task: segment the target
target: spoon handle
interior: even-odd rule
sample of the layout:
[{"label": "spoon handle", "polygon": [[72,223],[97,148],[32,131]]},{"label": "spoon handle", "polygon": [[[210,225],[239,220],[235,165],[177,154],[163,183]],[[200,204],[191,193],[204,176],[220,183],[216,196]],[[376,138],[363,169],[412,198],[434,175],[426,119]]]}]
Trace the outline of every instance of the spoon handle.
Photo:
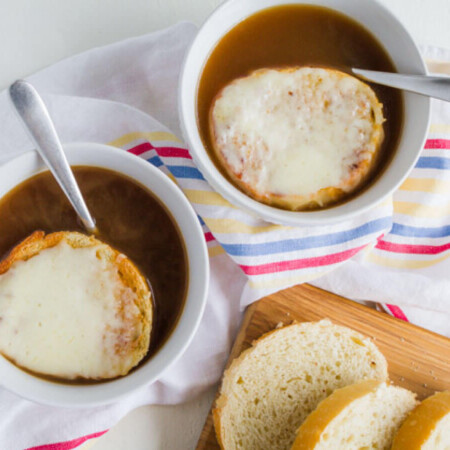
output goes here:
[{"label": "spoon handle", "polygon": [[375,71],[356,69],[352,69],[353,73],[368,81],[387,86],[396,88],[439,99],[450,102],[450,77],[425,76],[419,75],[408,75]]},{"label": "spoon handle", "polygon": [[93,234],[96,230],[95,223],[88,210],[67,160],[60,141],[47,109],[42,99],[32,85],[27,82],[22,80],[18,80],[10,86],[9,91],[10,97],[15,108],[20,118],[23,122],[40,155],[52,173],[74,208],[87,231]]}]

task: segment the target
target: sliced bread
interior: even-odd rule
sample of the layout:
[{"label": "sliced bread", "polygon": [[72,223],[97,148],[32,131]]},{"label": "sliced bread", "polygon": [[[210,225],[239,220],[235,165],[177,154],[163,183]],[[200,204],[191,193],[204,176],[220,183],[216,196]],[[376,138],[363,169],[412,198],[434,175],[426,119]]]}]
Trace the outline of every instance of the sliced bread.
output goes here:
[{"label": "sliced bread", "polygon": [[319,402],[336,389],[356,382],[362,379],[375,379],[383,381],[387,379],[387,365],[386,360],[374,344],[366,337],[348,328],[335,325],[328,320],[317,322],[294,324],[268,333],[255,342],[252,347],[235,359],[224,375],[220,394],[213,412],[215,428],[218,440],[222,448],[228,450],[242,449],[249,450],[264,449],[279,450],[290,449],[295,438],[296,431],[311,411],[315,409]]},{"label": "sliced bread", "polygon": [[337,390],[319,404],[317,408],[308,416],[299,429],[292,450],[334,450],[338,449],[353,450],[368,449],[386,450],[390,449],[394,435],[407,415],[416,405],[415,394],[405,389],[387,384],[376,380],[367,380]]},{"label": "sliced bread", "polygon": [[400,428],[394,439],[392,450],[450,450],[450,391],[443,391],[435,394],[425,400],[415,408]]}]

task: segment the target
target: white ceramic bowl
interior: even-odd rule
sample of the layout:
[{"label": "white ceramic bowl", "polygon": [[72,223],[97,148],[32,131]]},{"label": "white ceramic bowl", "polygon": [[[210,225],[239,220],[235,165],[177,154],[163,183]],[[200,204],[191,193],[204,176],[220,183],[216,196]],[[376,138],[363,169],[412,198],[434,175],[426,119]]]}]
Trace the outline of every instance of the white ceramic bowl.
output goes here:
[{"label": "white ceramic bowl", "polygon": [[372,0],[229,0],[216,9],[202,26],[192,44],[184,62],[179,89],[179,113],[183,134],[196,164],[208,182],[230,202],[271,222],[292,225],[327,224],[353,217],[370,208],[397,189],[414,165],[425,140],[430,118],[430,99],[406,92],[404,98],[405,113],[402,134],[395,156],[378,181],[360,195],[341,205],[329,209],[307,212],[297,212],[287,211],[265,205],[254,200],[237,189],[223,176],[210,159],[202,143],[197,124],[196,100],[198,83],[205,63],[212,50],[224,35],[239,22],[258,11],[273,6],[285,4],[309,4],[325,6],[341,12],[365,26],[386,49],[399,72],[414,74],[426,74],[426,67],[412,38],[400,22],[384,7]]},{"label": "white ceramic bowl", "polygon": [[[150,359],[129,375],[109,382],[86,385],[71,385],[54,383],[31,375],[21,370],[0,355],[0,384],[7,389],[21,396],[40,403],[60,406],[81,407],[110,403],[131,392],[154,381],[179,357],[189,344],[197,329],[205,307],[209,275],[209,264],[204,236],[196,214],[180,189],[163,173],[142,159],[118,149],[104,145],[87,143],[77,143],[64,146],[70,165],[86,165],[105,168],[127,175],[145,187],[161,200],[171,213],[181,230],[188,256],[189,275],[187,296],[182,314],[174,330],[162,348]],[[21,182],[35,174],[46,169],[36,152],[29,152],[11,161],[0,167],[0,198]]]}]

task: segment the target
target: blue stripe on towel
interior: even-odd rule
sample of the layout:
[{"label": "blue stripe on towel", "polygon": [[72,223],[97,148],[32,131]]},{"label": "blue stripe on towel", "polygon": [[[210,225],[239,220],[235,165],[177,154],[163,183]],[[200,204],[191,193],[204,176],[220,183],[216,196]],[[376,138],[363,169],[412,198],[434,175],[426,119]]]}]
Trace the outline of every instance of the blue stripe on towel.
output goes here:
[{"label": "blue stripe on towel", "polygon": [[396,235],[408,237],[415,237],[432,238],[445,237],[450,236],[450,225],[438,227],[416,227],[410,226],[394,223],[390,233]]},{"label": "blue stripe on towel", "polygon": [[450,170],[450,158],[438,157],[420,157],[415,167],[418,168],[433,169]]},{"label": "blue stripe on towel", "polygon": [[223,248],[230,254],[234,256],[258,256],[277,253],[290,252],[340,244],[380,231],[389,227],[391,223],[391,217],[385,217],[367,223],[356,228],[335,233],[302,238],[251,244],[222,244]]},{"label": "blue stripe on towel", "polygon": [[163,163],[159,157],[160,156],[154,156],[147,160],[149,162],[156,167],[159,167],[163,165]]},{"label": "blue stripe on towel", "polygon": [[182,178],[190,178],[204,180],[203,176],[197,168],[193,167],[179,166],[175,166],[169,165],[168,167],[171,172],[175,177]]}]

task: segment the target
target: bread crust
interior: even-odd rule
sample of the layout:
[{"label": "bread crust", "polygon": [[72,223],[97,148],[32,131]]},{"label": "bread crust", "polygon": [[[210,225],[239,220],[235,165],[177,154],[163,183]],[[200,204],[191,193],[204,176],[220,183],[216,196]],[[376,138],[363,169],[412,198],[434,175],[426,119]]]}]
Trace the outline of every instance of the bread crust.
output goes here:
[{"label": "bread crust", "polygon": [[[336,203],[361,187],[373,171],[377,162],[380,148],[384,138],[383,123],[384,119],[382,110],[383,106],[369,85],[359,80],[358,81],[369,99],[373,113],[373,126],[371,140],[376,149],[371,156],[360,160],[356,166],[351,168],[347,178],[339,186],[330,186],[323,188],[308,196],[300,195],[282,195],[275,192],[260,192],[251,184],[242,179],[242,173],[236,173],[226,157],[224,150],[218,143],[217,129],[214,114],[214,106],[217,100],[221,98],[224,88],[217,94],[209,113],[209,120],[211,140],[214,153],[230,180],[245,193],[254,199],[265,204],[283,209],[295,211],[310,210],[325,207]],[[335,69],[321,68],[339,79],[348,78],[356,78]],[[241,79],[249,77],[253,75],[260,76],[271,69],[258,69],[250,75],[238,78],[231,83],[235,83]],[[292,67],[278,70],[279,72],[288,73],[297,71],[302,67]],[[360,154],[365,154],[365,149],[359,149]]]},{"label": "bread crust", "polygon": [[450,413],[450,391],[444,391],[435,394],[422,402],[412,411],[400,428],[395,436],[393,441],[392,450],[420,450],[425,443],[430,438],[433,431],[440,420]]},{"label": "bread crust", "polygon": [[149,349],[153,315],[151,292],[145,279],[133,262],[126,256],[107,244],[97,239],[93,236],[88,236],[78,232],[69,232],[65,231],[46,234],[42,231],[35,231],[11,250],[8,256],[0,262],[0,275],[5,274],[17,261],[26,261],[34,257],[44,250],[54,247],[63,241],[75,249],[93,247],[97,247],[97,258],[112,263],[117,269],[118,275],[124,287],[131,289],[135,295],[134,303],[139,310],[139,316],[132,321],[122,305],[118,312],[123,322],[121,334],[125,334],[131,329],[140,329],[140,333],[132,339],[118,339],[115,348],[116,354],[127,356],[132,355],[131,365],[115,376],[124,376],[136,365],[141,361]]},{"label": "bread crust", "polygon": [[291,450],[307,450],[314,449],[320,440],[320,438],[325,429],[333,419],[354,401],[368,394],[376,391],[383,382],[378,380],[367,380],[362,382],[339,389],[335,391],[331,395],[321,402],[317,408],[310,414],[297,431],[297,436]]},{"label": "bread crust", "polygon": [[[310,415],[306,419],[297,431],[297,435],[291,450],[314,450],[320,444],[328,426],[346,410],[351,410],[354,406],[354,402],[370,394],[375,394],[380,387],[386,383],[378,380],[366,380],[336,390],[328,397],[324,399]],[[409,395],[411,401],[417,405],[416,394],[399,387],[394,389],[402,390]],[[332,445],[329,441],[327,445]]]}]

